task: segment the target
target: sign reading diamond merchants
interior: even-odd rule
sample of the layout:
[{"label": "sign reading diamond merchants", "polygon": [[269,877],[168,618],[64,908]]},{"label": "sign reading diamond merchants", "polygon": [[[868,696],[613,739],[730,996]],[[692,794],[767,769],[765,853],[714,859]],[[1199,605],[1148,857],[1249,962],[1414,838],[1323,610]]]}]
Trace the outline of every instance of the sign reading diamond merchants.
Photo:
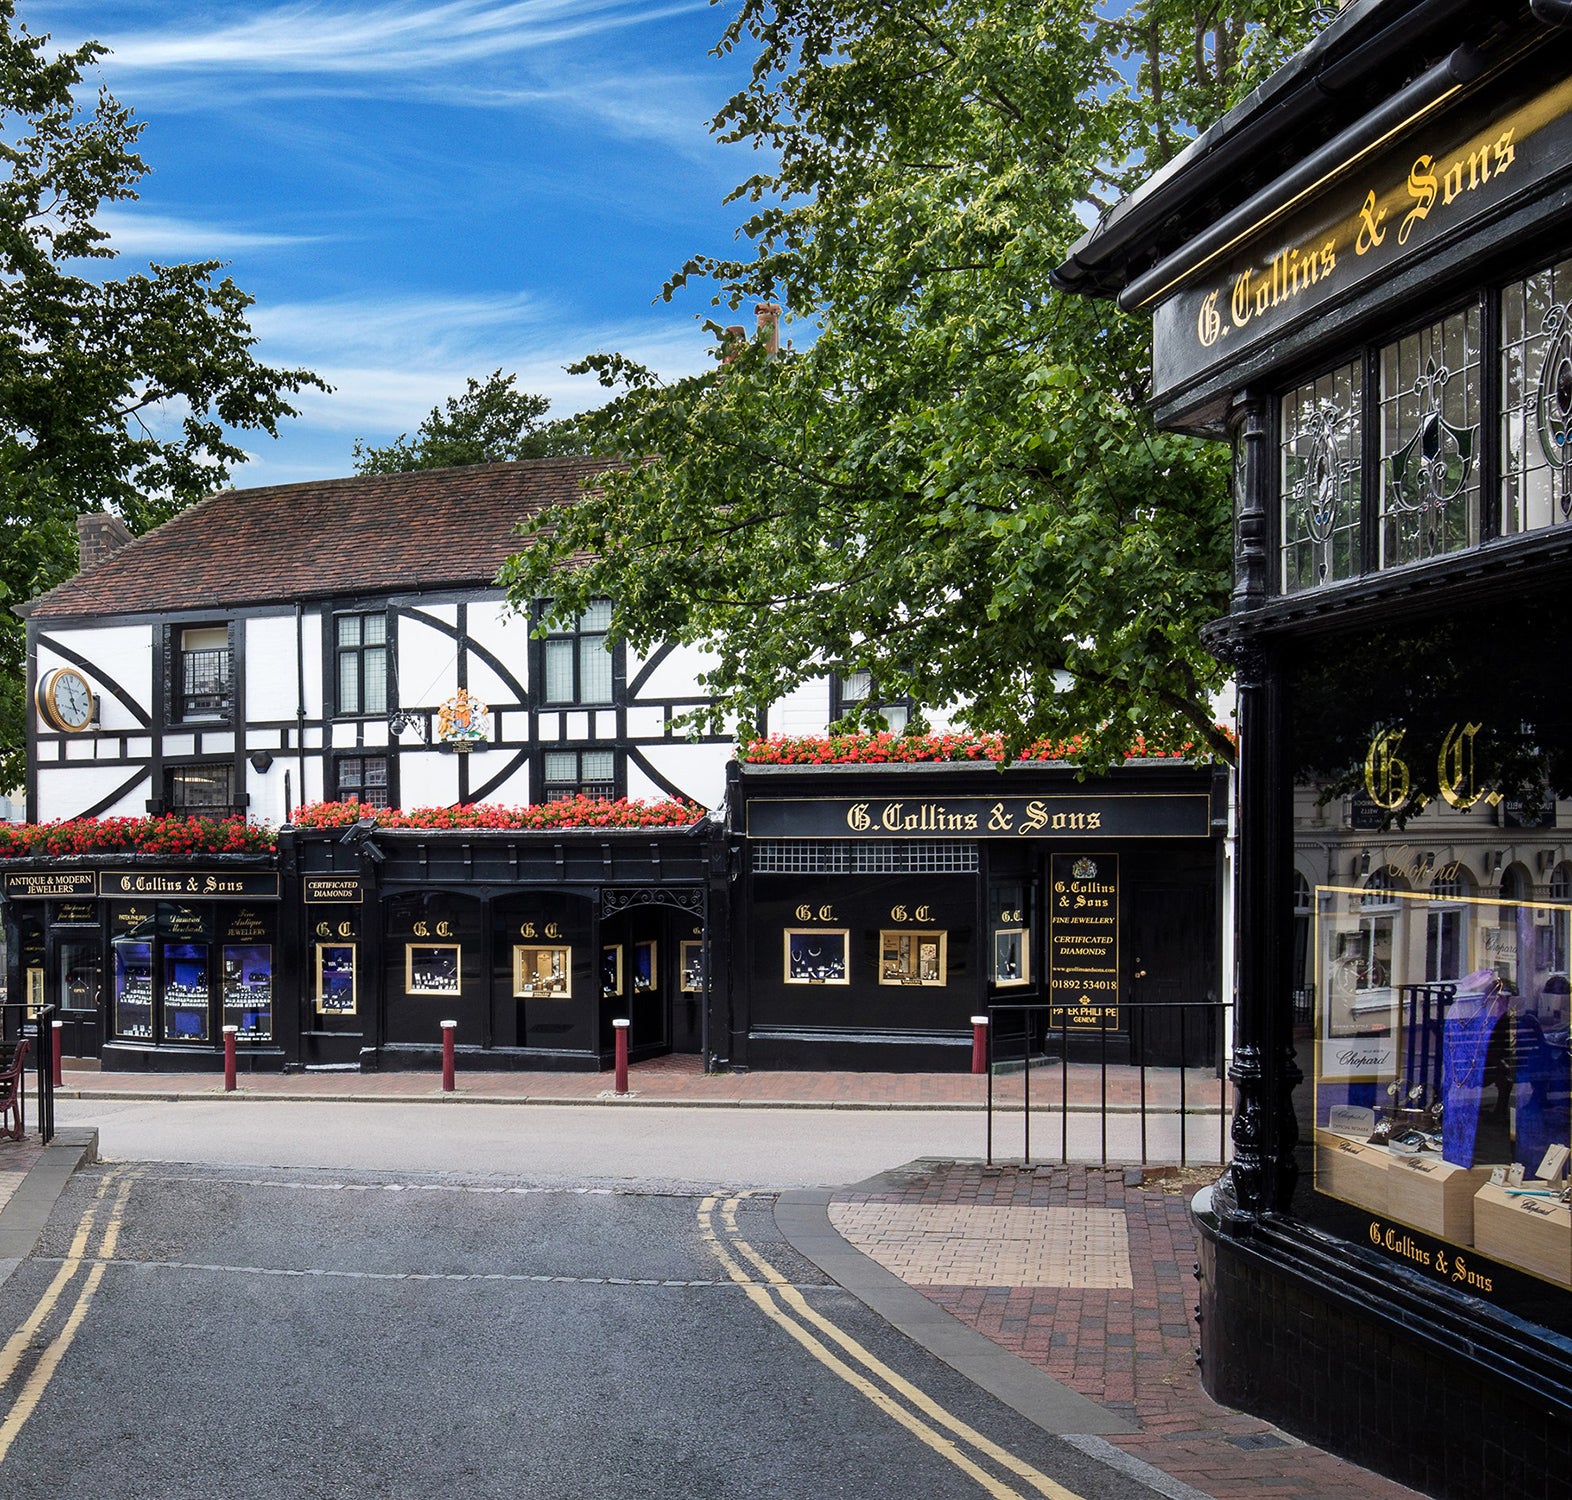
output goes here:
[{"label": "sign reading diamond merchants", "polygon": [[1052,855],[1050,862],[1050,893],[1047,931],[1049,1023],[1051,1027],[1118,1029],[1118,855]]}]

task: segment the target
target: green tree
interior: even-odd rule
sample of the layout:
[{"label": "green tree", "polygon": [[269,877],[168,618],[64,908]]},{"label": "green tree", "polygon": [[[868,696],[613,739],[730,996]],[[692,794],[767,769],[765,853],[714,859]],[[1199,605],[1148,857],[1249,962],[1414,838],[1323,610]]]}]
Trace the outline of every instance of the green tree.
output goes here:
[{"label": "green tree", "polygon": [[706,645],[716,652],[714,728],[741,720],[831,661],[870,670],[882,691],[951,707],[974,729],[1002,731],[1011,744],[1082,734],[1089,765],[1112,760],[1136,733],[1170,745],[1198,741],[1231,758],[1209,702],[1225,675],[1200,642],[1200,625],[1226,611],[1230,537],[1225,453],[1154,429],[1145,413],[1150,351],[1146,322],[1049,290],[1048,277],[1098,206],[1110,205],[1308,37],[1325,17],[1313,0],[1133,4],[1111,20],[1093,0],[745,0],[720,49],[753,48],[752,80],[720,111],[714,129],[771,162],[732,194],[752,204],[744,255],[690,261],[664,291],[703,282],[721,309],[781,300],[808,335],[776,356],[760,338],[725,351],[715,372],[670,383],[616,354],[584,361],[615,396],[586,423],[599,452],[629,459],[511,560],[504,577],[515,600],[552,594],[568,612],[596,595],[616,600],[613,629],[641,646],[662,638]]},{"label": "green tree", "polygon": [[516,375],[497,370],[483,381],[469,377],[465,392],[430,410],[411,441],[405,433],[385,447],[375,447],[356,439],[353,448],[356,473],[376,474],[573,454],[585,451],[571,419],[543,422],[550,404],[547,398],[515,389]]},{"label": "green tree", "polygon": [[58,54],[17,20],[13,0],[0,0],[0,473],[0,786],[18,785],[23,773],[25,718],[24,628],[10,608],[61,582],[76,570],[76,513],[109,507],[140,533],[221,485],[245,455],[231,434],[248,429],[276,434],[278,420],[294,413],[285,396],[320,382],[307,371],[269,368],[254,359],[247,310],[253,301],[211,263],[160,266],[116,279],[89,274],[116,254],[95,218],[102,204],[134,198],[145,167],[134,148],[142,127],[107,91],[79,105],[83,74],[105,50],[93,41]]}]

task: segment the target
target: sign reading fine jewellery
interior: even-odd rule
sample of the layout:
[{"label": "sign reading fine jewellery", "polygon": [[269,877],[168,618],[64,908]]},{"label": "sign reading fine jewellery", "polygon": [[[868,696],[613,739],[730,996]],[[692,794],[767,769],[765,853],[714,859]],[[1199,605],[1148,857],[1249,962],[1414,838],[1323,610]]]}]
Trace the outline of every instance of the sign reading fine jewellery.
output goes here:
[{"label": "sign reading fine jewellery", "polygon": [[1118,1029],[1119,917],[1118,856],[1104,854],[1094,857],[1083,855],[1053,855],[1050,860],[1050,885],[1047,932],[1049,1027]]},{"label": "sign reading fine jewellery", "polygon": [[1210,833],[1211,801],[1206,793],[1142,796],[1065,796],[883,800],[822,799],[810,802],[787,799],[750,798],[747,803],[746,836],[750,838],[885,838],[903,836],[930,839],[1025,838],[1071,832],[1079,838],[1206,838]]}]

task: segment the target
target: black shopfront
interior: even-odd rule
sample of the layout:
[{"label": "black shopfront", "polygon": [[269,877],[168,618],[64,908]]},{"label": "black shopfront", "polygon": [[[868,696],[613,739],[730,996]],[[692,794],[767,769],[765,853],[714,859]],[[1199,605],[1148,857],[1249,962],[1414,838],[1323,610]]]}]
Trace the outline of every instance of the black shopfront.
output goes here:
[{"label": "black shopfront", "polygon": [[1569,6],[1370,0],[1349,6],[1309,50],[1098,226],[1058,272],[1059,284],[1153,313],[1155,411],[1164,425],[1230,440],[1235,456],[1235,594],[1210,640],[1239,677],[1241,739],[1234,1163],[1219,1186],[1199,1198],[1202,1375],[1211,1393],[1437,1496],[1572,1495],[1572,716],[1563,669],[1572,641],[1572,33]]},{"label": "black shopfront", "polygon": [[628,1018],[631,1057],[705,1052],[713,852],[720,847],[707,820],[692,828],[588,831],[285,830],[279,854],[289,890],[292,946],[302,955],[300,1062],[307,1068],[409,1069],[433,1067],[441,1055],[441,1022],[456,1021],[456,1050],[488,1068],[595,1070],[608,1065],[614,1050],[612,1019]]},{"label": "black shopfront", "polygon": [[964,1069],[970,1065],[971,1019],[995,1006],[1034,1006],[1033,1021],[1000,1019],[996,1044],[1042,1048],[1063,1038],[1090,1056],[1109,1039],[1157,1064],[1216,1065],[1223,1039],[1193,1005],[1217,1000],[1220,969],[1218,906],[1226,814],[1226,781],[1221,773],[1180,765],[1142,764],[1083,782],[1069,766],[916,765],[733,766],[729,790],[731,859],[741,890],[733,903],[728,988],[715,1002],[727,1018],[725,1063],[740,1068]]},{"label": "black shopfront", "polygon": [[107,1070],[214,1070],[222,1064],[224,1027],[234,1026],[240,1067],[279,1070],[297,1048],[294,1008],[279,1001],[296,983],[288,950],[279,945],[280,881],[272,856],[177,857],[152,859],[107,855],[50,861],[19,861],[4,872],[11,992],[33,1005],[53,1004],[62,1023],[62,1049],[68,1056],[98,1058]]}]

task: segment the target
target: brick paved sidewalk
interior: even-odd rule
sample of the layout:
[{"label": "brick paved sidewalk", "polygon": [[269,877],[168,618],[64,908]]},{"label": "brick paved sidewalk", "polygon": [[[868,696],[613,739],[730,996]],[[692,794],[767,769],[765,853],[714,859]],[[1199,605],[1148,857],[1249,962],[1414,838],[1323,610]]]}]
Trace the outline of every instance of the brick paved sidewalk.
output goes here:
[{"label": "brick paved sidewalk", "polygon": [[963,1321],[1074,1390],[1110,1408],[1141,1429],[1109,1440],[1165,1473],[1218,1500],[1255,1500],[1266,1494],[1286,1500],[1402,1500],[1416,1493],[1284,1435],[1265,1423],[1213,1403],[1201,1387],[1195,1360],[1195,1241],[1188,1214],[1189,1199],[1210,1173],[1194,1171],[1127,1186],[1125,1168],[1078,1167],[988,1171],[978,1164],[923,1162],[885,1177],[880,1192],[842,1192],[830,1204],[830,1220],[844,1237]]},{"label": "brick paved sidewalk", "polygon": [[[695,1056],[666,1056],[631,1067],[629,1102],[725,1106],[984,1109],[988,1079],[967,1073],[756,1072],[705,1074]],[[237,1095],[248,1098],[318,1099],[443,1100],[437,1071],[424,1072],[240,1073]],[[612,1072],[479,1071],[460,1053],[454,1102],[597,1103],[612,1094]],[[1056,1110],[1064,1090],[1072,1110],[1094,1109],[1106,1090],[1110,1112],[1128,1113],[1139,1108],[1143,1080],[1139,1069],[1109,1066],[1105,1077],[1097,1063],[1034,1071],[1031,1082],[1033,1109]],[[222,1093],[222,1077],[215,1073],[146,1073],[100,1072],[66,1058],[62,1093],[68,1098],[209,1096]],[[1148,1108],[1172,1110],[1179,1106],[1182,1083],[1187,1111],[1216,1113],[1223,1086],[1209,1070],[1146,1069],[1145,1090]],[[999,1075],[993,1080],[996,1105],[1019,1110],[1024,1081],[1019,1073]]]}]

